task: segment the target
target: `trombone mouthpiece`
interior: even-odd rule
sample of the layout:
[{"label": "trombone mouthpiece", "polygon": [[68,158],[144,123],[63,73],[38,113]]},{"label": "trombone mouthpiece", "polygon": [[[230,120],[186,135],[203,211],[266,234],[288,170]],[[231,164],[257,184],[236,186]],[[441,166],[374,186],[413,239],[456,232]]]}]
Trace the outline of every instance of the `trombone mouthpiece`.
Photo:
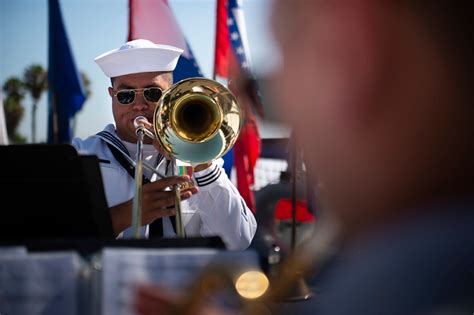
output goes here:
[{"label": "trombone mouthpiece", "polygon": [[145,127],[148,122],[148,119],[146,117],[142,116],[137,116],[134,120],[134,127],[137,128],[141,127]]},{"label": "trombone mouthpiece", "polygon": [[143,116],[137,116],[134,120],[134,126],[136,129],[137,136],[139,132],[143,132],[145,135],[152,139],[156,139],[154,133],[149,130],[153,130],[153,125],[149,122],[147,118]]}]

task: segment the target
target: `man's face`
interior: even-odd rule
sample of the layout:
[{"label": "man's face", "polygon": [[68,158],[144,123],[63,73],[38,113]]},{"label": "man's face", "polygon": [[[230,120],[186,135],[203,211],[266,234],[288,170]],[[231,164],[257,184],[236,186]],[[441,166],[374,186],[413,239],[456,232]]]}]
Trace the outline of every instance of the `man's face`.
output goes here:
[{"label": "man's face", "polygon": [[[113,112],[117,133],[121,139],[130,142],[136,142],[136,137],[134,123],[133,124],[135,118],[140,115],[146,117],[151,123],[153,120],[153,114],[157,103],[153,103],[146,100],[141,91],[136,94],[133,104],[127,105],[120,104],[114,94],[123,89],[139,89],[153,87],[160,87],[163,91],[171,87],[170,77],[168,73],[152,72],[132,74],[116,77],[113,80],[113,87],[109,88],[109,93],[112,98],[112,104]],[[145,137],[145,142],[150,143],[152,140]]]}]

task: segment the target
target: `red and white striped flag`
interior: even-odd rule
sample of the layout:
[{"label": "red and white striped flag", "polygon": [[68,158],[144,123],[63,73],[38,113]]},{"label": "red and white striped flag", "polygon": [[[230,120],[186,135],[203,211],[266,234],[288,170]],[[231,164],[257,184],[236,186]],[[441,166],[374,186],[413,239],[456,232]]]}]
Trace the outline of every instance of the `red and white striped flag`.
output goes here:
[{"label": "red and white striped flag", "polygon": [[[237,81],[240,76],[250,76],[251,63],[246,34],[245,20],[240,1],[236,0],[217,0],[216,36],[214,74],[215,80],[231,82],[233,80]],[[235,166],[238,190],[251,210],[256,212],[255,202],[252,187],[254,183],[254,169],[258,158],[260,154],[260,138],[256,122],[256,118],[252,110],[252,104],[244,103],[250,101],[247,97],[239,97],[239,91],[233,91],[239,99],[244,109],[246,120],[239,137],[234,146],[233,150],[224,157],[226,170],[230,174],[229,167]],[[232,83],[230,87],[232,90]]]},{"label": "red and white striped flag", "polygon": [[173,73],[175,82],[191,77],[201,77],[202,74],[198,65],[173,13],[166,0],[129,0],[129,31],[128,40],[141,39],[146,39],[158,44],[164,44],[174,46],[184,50]]}]

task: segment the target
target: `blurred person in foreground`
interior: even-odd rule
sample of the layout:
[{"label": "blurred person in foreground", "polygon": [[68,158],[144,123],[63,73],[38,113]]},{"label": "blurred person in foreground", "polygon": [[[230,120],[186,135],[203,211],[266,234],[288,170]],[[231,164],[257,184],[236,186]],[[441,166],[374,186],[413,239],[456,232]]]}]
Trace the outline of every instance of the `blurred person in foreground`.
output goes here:
[{"label": "blurred person in foreground", "polygon": [[[304,1],[276,0],[273,5],[272,23],[275,37],[283,55],[283,65],[276,75],[278,85],[274,91],[283,105],[282,112],[292,125],[304,150],[306,167],[324,189],[318,194],[325,216],[338,223],[341,242],[339,253],[316,278],[320,293],[309,301],[295,304],[284,309],[283,313],[312,314],[472,314],[474,310],[474,103],[472,91],[474,64],[474,4],[470,1],[368,1]],[[139,292],[137,306],[151,305],[157,300],[149,288]]]}]

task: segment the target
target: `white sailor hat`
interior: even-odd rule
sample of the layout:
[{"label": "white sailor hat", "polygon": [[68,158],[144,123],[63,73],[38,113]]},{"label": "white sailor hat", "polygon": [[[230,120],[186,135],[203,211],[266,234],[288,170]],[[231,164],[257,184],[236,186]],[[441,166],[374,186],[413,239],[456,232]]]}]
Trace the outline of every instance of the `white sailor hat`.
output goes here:
[{"label": "white sailor hat", "polygon": [[184,50],[173,46],[156,44],[148,40],[142,39],[138,39],[127,42],[119,48],[112,50],[100,55],[94,59],[107,77],[115,77],[133,73],[150,72],[169,72],[174,70],[180,56]]}]

